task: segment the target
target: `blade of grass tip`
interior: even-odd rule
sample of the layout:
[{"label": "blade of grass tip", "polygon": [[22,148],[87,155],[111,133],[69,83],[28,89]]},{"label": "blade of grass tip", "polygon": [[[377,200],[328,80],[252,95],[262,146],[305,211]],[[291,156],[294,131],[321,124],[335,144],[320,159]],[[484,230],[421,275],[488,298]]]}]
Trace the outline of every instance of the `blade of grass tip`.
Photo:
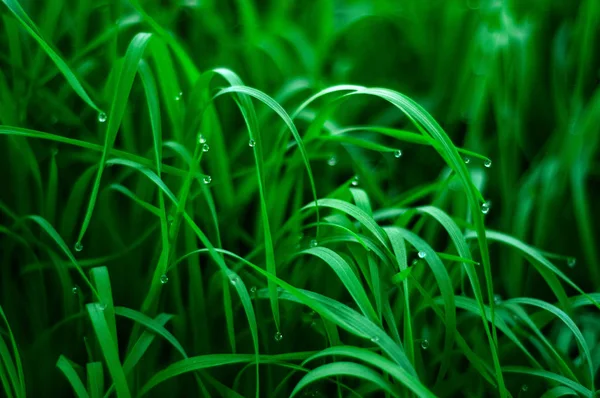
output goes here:
[{"label": "blade of grass tip", "polygon": [[46,42],[33,22],[25,12],[17,0],[2,0],[3,2],[18,20],[28,33],[42,48],[59,69],[66,79],[69,84],[81,99],[98,112],[101,113],[102,111],[93,101],[89,96],[76,76],[59,54],[54,50],[50,44]]},{"label": "blade of grass tip", "polygon": [[91,398],[103,398],[104,382],[104,377],[102,363],[100,362],[92,362],[87,364],[86,369],[88,390]]},{"label": "blade of grass tip", "polygon": [[31,220],[35,222],[55,241],[58,246],[65,254],[83,279],[85,283],[89,286],[95,297],[100,298],[99,294],[81,267],[64,241],[52,225],[48,223],[45,219],[39,216],[35,215],[30,215],[23,218],[25,220]]},{"label": "blade of grass tip", "polygon": [[184,358],[187,358],[185,351],[177,339],[162,325],[153,319],[139,312],[129,308],[123,307],[115,307],[115,313],[120,316],[130,319],[159,335],[169,342]]},{"label": "blade of grass tip", "polygon": [[102,304],[94,303],[90,303],[86,306],[94,330],[107,366],[109,372],[113,380],[118,398],[129,398],[131,396],[127,382],[119,357],[119,353],[117,349],[116,343],[113,339],[102,310]]},{"label": "blade of grass tip", "polygon": [[595,390],[594,383],[595,374],[590,351],[585,339],[581,331],[574,322],[564,311],[553,305],[538,299],[530,298],[515,298],[506,301],[510,303],[523,304],[533,306],[548,311],[562,321],[572,332],[576,339],[582,354],[585,356],[590,373],[590,388],[593,392]]},{"label": "blade of grass tip", "polygon": [[126,108],[127,102],[138,66],[145,49],[151,37],[151,34],[145,33],[138,33],[131,41],[127,49],[122,67],[116,87],[108,119],[108,125],[106,131],[105,142],[101,158],[87,209],[78,238],[77,243],[80,245],[91,219],[100,187],[101,179],[107,158],[109,153],[112,149]]},{"label": "blade of grass tip", "polygon": [[[80,140],[64,137],[57,135],[39,131],[21,128],[17,127],[0,125],[0,134],[35,138],[49,140],[88,149],[99,152],[103,152],[104,146],[99,145]],[[125,151],[119,150],[113,148],[110,152],[113,155],[136,162],[147,167],[153,167],[154,163],[153,161],[145,158]],[[162,172],[180,176],[186,176],[189,171],[163,164],[162,167]]]},{"label": "blade of grass tip", "polygon": [[401,393],[398,389],[386,380],[378,373],[366,366],[350,362],[337,362],[320,366],[312,370],[299,381],[290,395],[291,398],[297,395],[303,388],[312,383],[322,379],[340,376],[354,377],[368,381],[374,384],[382,390],[390,394],[395,397],[400,397]]},{"label": "blade of grass tip", "polygon": [[[600,310],[600,303],[591,296],[586,293],[561,271],[549,261],[535,248],[526,244],[519,240],[508,235],[495,231],[489,230],[486,232],[489,239],[493,241],[497,241],[513,247],[519,250],[534,260],[548,270],[552,272],[552,274],[542,274],[543,278],[548,278],[548,275],[553,276],[553,274],[557,276],[589,300],[591,304]],[[563,306],[565,310],[569,310],[569,302],[564,297],[567,295],[561,285],[553,283],[547,279],[547,281],[553,290],[555,294]],[[464,236],[468,239],[474,236],[473,232],[469,232]]]},{"label": "blade of grass tip", "polygon": [[92,279],[97,289],[101,305],[104,307],[103,313],[118,351],[118,339],[117,334],[114,303],[113,302],[111,285],[107,267],[105,266],[92,268],[91,273]]},{"label": "blade of grass tip", "polygon": [[75,393],[78,398],[89,398],[88,393],[84,385],[76,371],[73,367],[71,363],[65,356],[61,355],[58,360],[56,365],[63,373],[69,382]]},{"label": "blade of grass tip", "polygon": [[118,192],[128,197],[143,208],[151,213],[156,217],[160,217],[161,213],[160,209],[153,205],[140,199],[139,197],[126,187],[122,185],[118,184],[110,184],[107,188]]},{"label": "blade of grass tip", "polygon": [[503,368],[503,372],[508,373],[516,373],[531,376],[535,376],[543,378],[547,380],[561,384],[581,394],[586,397],[593,397],[592,392],[580,384],[573,381],[563,376],[545,370],[528,368],[519,366],[507,366]]}]

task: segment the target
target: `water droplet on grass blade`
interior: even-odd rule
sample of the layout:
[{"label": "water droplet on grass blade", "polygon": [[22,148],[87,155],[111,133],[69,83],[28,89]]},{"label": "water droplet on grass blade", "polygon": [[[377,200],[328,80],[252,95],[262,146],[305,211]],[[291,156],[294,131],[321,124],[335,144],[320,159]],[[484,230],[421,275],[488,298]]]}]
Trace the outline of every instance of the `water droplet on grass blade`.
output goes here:
[{"label": "water droplet on grass blade", "polygon": [[497,305],[501,304],[503,300],[502,296],[498,294],[495,294],[494,297],[494,303]]},{"label": "water droplet on grass blade", "polygon": [[421,251],[418,252],[418,257],[421,258],[425,258],[427,254],[425,253],[427,252]]},{"label": "water droplet on grass blade", "polygon": [[352,186],[358,186],[359,180],[360,179],[358,175],[355,175],[351,183]]},{"label": "water droplet on grass blade", "polygon": [[491,167],[492,163],[493,162],[489,159],[487,159],[486,161],[485,159],[484,166],[484,167],[489,168]]},{"label": "water droplet on grass blade", "polygon": [[80,252],[83,250],[83,244],[82,246],[81,242],[76,242],[75,246],[74,247],[75,251]]},{"label": "water droplet on grass blade", "polygon": [[484,202],[481,206],[481,211],[483,214],[487,214],[489,212],[490,208],[490,203],[488,202]]},{"label": "water droplet on grass blade", "polygon": [[208,152],[210,148],[208,144],[204,143],[206,144],[203,144],[202,149],[203,152]]},{"label": "water droplet on grass blade", "polygon": [[104,303],[98,303],[98,309],[101,311],[105,311],[107,307],[108,306]]},{"label": "water droplet on grass blade", "polygon": [[199,134],[198,137],[198,143],[201,144],[205,144],[207,140],[206,139],[202,134]]},{"label": "water droplet on grass blade", "polygon": [[250,289],[250,294],[251,298],[255,298],[256,296],[257,289],[256,286],[252,286]]},{"label": "water droplet on grass blade", "polygon": [[465,164],[469,164],[470,162],[470,158],[468,157],[464,157],[464,159],[463,159]]},{"label": "water droplet on grass blade", "polygon": [[100,112],[98,115],[98,120],[101,124],[102,123],[106,122],[107,118],[107,114],[103,112]]},{"label": "water droplet on grass blade", "polygon": [[567,261],[567,265],[572,268],[573,267],[576,265],[576,258],[574,257],[569,257]]},{"label": "water droplet on grass blade", "polygon": [[212,180],[211,176],[205,176],[203,179],[203,183],[206,184],[210,184]]},{"label": "water droplet on grass blade", "polygon": [[528,391],[528,386],[529,385],[525,384],[523,386],[522,384],[521,390],[524,392]]},{"label": "water droplet on grass blade", "polygon": [[257,145],[256,144],[255,140],[251,139],[249,141],[249,147],[253,148]]},{"label": "water droplet on grass blade", "polygon": [[276,332],[274,336],[275,341],[278,342],[282,341],[283,337],[283,336],[280,332]]},{"label": "water droplet on grass blade", "polygon": [[310,242],[310,247],[317,247],[318,245],[318,241],[314,239],[313,238]]},{"label": "water droplet on grass blade", "polygon": [[427,339],[423,339],[421,342],[421,347],[423,350],[427,350],[429,347],[429,341]]},{"label": "water droplet on grass blade", "polygon": [[182,92],[178,92],[180,93],[175,97],[175,101],[180,101],[182,98],[183,94]]},{"label": "water droplet on grass blade", "polygon": [[160,280],[161,284],[165,284],[167,283],[169,279],[167,275],[165,274],[164,274],[160,276]]},{"label": "water droplet on grass blade", "polygon": [[230,281],[232,285],[236,285],[239,281],[239,278],[236,276],[235,276],[231,278]]},{"label": "water droplet on grass blade", "polygon": [[374,343],[378,343],[380,339],[378,336],[373,336],[371,339],[372,342]]},{"label": "water droplet on grass blade", "polygon": [[72,289],[72,293],[73,295],[77,295],[79,291],[78,287],[76,286],[75,285]]},{"label": "water droplet on grass blade", "polygon": [[327,164],[332,167],[337,165],[337,160],[336,156],[332,156],[328,159]]},{"label": "water droplet on grass blade", "polygon": [[400,158],[402,155],[402,151],[399,149],[395,151],[394,154],[395,158]]}]

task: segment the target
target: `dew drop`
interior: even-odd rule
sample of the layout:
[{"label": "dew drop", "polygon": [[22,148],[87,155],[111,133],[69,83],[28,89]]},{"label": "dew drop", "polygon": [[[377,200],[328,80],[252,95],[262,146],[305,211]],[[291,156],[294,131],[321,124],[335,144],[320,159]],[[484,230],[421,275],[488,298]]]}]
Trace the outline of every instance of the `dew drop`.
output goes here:
[{"label": "dew drop", "polygon": [[101,311],[105,311],[107,307],[108,306],[104,303],[98,303],[98,309]]},{"label": "dew drop", "polygon": [[165,274],[164,274],[160,276],[160,280],[161,284],[165,284],[167,283],[169,279],[167,275]]},{"label": "dew drop", "polygon": [[427,252],[421,251],[418,252],[418,257],[421,258],[425,258],[427,254],[425,253]]},{"label": "dew drop", "polygon": [[98,115],[98,120],[101,124],[102,123],[106,122],[107,118],[107,114],[103,112],[100,112]]},{"label": "dew drop", "polygon": [[359,177],[357,174],[353,179],[351,183],[352,186],[358,186],[359,181]]},{"label": "dew drop", "polygon": [[257,289],[256,286],[253,286],[250,288],[251,298],[255,298],[256,296]]},{"label": "dew drop", "polygon": [[202,149],[203,152],[208,152],[210,148],[208,144],[204,143],[206,144],[203,144]]},{"label": "dew drop", "polygon": [[203,134],[199,134],[198,137],[198,143],[201,144],[205,144],[207,141]]},{"label": "dew drop", "polygon": [[501,304],[503,300],[502,296],[498,294],[495,294],[494,297],[494,303],[497,305]]},{"label": "dew drop", "polygon": [[469,164],[470,162],[470,158],[468,157],[464,157],[464,159],[463,159],[465,164]]},{"label": "dew drop", "polygon": [[337,165],[337,160],[336,156],[332,156],[328,159],[327,164],[332,167]]},{"label": "dew drop", "polygon": [[182,98],[183,94],[182,92],[178,92],[180,93],[175,97],[175,101],[180,101]]},{"label": "dew drop", "polygon": [[231,278],[230,281],[232,285],[236,285],[238,283],[239,279],[237,276],[235,276]]},{"label": "dew drop", "polygon": [[490,203],[488,202],[484,202],[481,206],[481,211],[483,214],[487,214],[489,212],[490,208]]},{"label": "dew drop", "polygon": [[484,166],[484,167],[489,168],[491,167],[492,163],[493,162],[489,159],[487,159],[486,161],[485,159]]},{"label": "dew drop", "polygon": [[429,347],[429,341],[426,339],[425,339],[421,341],[421,347],[423,350],[427,350]]},{"label": "dew drop", "polygon": [[78,287],[76,286],[75,285],[72,289],[72,293],[73,295],[77,295],[79,291]]},{"label": "dew drop", "polygon": [[373,336],[371,339],[372,342],[374,343],[378,343],[380,339],[378,336]]},{"label": "dew drop", "polygon": [[75,247],[74,245],[75,251],[80,252],[83,250],[83,244],[82,246],[81,242],[76,242]]},{"label": "dew drop", "polygon": [[255,140],[251,139],[250,139],[248,144],[249,146],[249,147],[253,148],[257,145],[256,144]]},{"label": "dew drop", "polygon": [[208,175],[203,178],[203,183],[206,184],[210,184],[212,180],[211,176],[208,176]]},{"label": "dew drop", "polygon": [[278,342],[282,341],[283,337],[283,336],[280,332],[276,332],[274,338],[276,342]]},{"label": "dew drop", "polygon": [[576,265],[576,259],[575,257],[571,257],[569,258],[568,258],[567,262],[568,266],[572,268],[573,267]]},{"label": "dew drop", "polygon": [[522,384],[521,390],[524,392],[528,391],[528,386],[529,385],[525,384],[523,386]]},{"label": "dew drop", "polygon": [[314,239],[313,238],[310,242],[310,247],[317,247],[318,245],[318,241]]},{"label": "dew drop", "polygon": [[400,158],[402,155],[402,151],[399,149],[395,151],[394,154],[395,158]]}]

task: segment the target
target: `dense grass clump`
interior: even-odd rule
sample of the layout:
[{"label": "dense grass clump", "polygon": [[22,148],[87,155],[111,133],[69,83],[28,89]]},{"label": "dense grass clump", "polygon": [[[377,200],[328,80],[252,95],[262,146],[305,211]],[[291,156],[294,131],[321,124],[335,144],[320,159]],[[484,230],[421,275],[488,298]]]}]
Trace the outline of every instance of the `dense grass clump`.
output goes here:
[{"label": "dense grass clump", "polygon": [[599,1],[503,0],[237,0],[123,1],[61,0],[2,0],[0,41],[0,396],[154,397],[239,396],[533,397],[596,396],[600,382],[600,259],[598,254],[600,98]]}]

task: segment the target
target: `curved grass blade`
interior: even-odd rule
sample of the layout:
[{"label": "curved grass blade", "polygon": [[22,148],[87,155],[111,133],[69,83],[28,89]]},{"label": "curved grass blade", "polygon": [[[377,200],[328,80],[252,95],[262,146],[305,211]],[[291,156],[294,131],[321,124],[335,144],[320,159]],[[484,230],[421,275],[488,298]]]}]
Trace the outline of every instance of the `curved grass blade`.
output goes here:
[{"label": "curved grass blade", "polygon": [[3,2],[15,16],[31,37],[33,37],[59,69],[75,92],[90,106],[98,112],[102,112],[89,96],[73,72],[57,52],[46,42],[33,22],[25,12],[17,0],[2,0]]},{"label": "curved grass blade", "polygon": [[56,365],[62,372],[65,376],[69,382],[75,393],[78,398],[89,398],[88,393],[84,385],[76,371],[73,367],[71,363],[65,356],[61,355],[58,360]]},{"label": "curved grass blade", "polygon": [[554,382],[561,384],[587,397],[592,397],[592,391],[584,387],[580,384],[572,381],[565,377],[545,370],[535,369],[517,366],[507,366],[503,368],[503,372],[510,373],[517,373],[531,376],[535,376],[543,378],[548,380]]},{"label": "curved grass blade", "polygon": [[361,283],[348,264],[341,256],[332,250],[324,247],[314,247],[300,252],[299,254],[309,254],[319,258],[329,265],[340,279],[354,300],[365,316],[374,322],[378,323],[378,317]]},{"label": "curved grass blade", "polygon": [[337,346],[327,348],[315,354],[302,363],[303,365],[313,360],[327,356],[345,356],[350,357],[356,360],[360,360],[387,373],[399,382],[408,388],[420,397],[435,397],[425,386],[415,379],[402,368],[385,358],[371,351],[365,349],[352,346]]},{"label": "curved grass blade", "polygon": [[151,34],[145,33],[138,33],[131,41],[127,49],[116,87],[113,100],[108,118],[108,124],[105,138],[105,142],[97,174],[92,189],[88,206],[77,241],[80,245],[91,219],[100,187],[101,179],[109,152],[112,150],[126,107],[129,94],[133,85],[134,78],[144,51],[151,38]]},{"label": "curved grass blade", "polygon": [[296,396],[305,386],[321,379],[339,376],[347,376],[359,378],[374,383],[376,386],[395,397],[401,397],[400,392],[390,383],[383,378],[380,374],[365,366],[356,363],[348,362],[336,362],[329,364],[323,365],[311,371],[302,378],[291,393],[290,397]]},{"label": "curved grass blade", "polygon": [[551,313],[562,321],[571,331],[575,337],[581,350],[586,359],[590,373],[590,389],[594,392],[594,380],[595,374],[592,360],[590,350],[581,331],[570,317],[565,312],[553,305],[538,299],[530,298],[515,298],[506,301],[511,303],[522,304],[538,307]]},{"label": "curved grass blade", "polygon": [[90,303],[86,306],[93,327],[102,352],[106,362],[107,367],[115,385],[116,392],[118,397],[129,398],[131,396],[123,368],[122,368],[116,343],[113,339],[108,325],[102,312],[103,304],[94,303]]}]

